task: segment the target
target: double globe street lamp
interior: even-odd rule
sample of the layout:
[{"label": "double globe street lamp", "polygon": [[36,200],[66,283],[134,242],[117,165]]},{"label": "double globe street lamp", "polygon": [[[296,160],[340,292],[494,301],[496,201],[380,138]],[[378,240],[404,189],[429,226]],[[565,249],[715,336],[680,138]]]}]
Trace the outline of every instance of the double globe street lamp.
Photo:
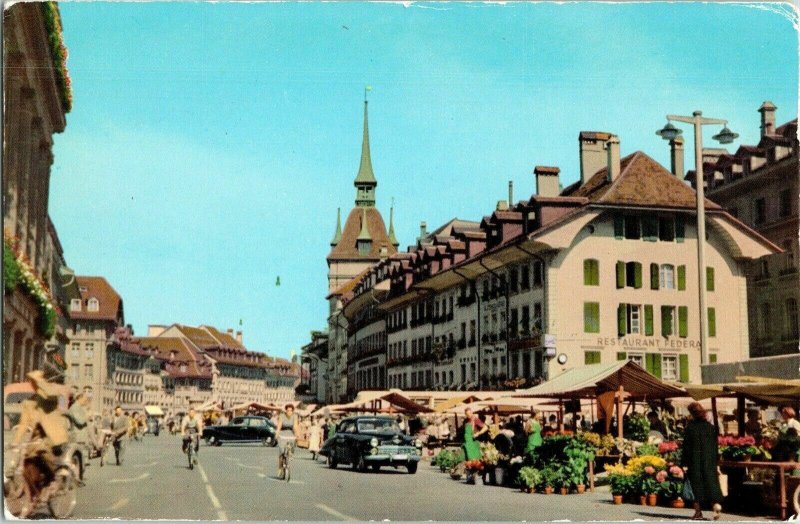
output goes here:
[{"label": "double globe street lamp", "polygon": [[705,179],[703,170],[702,125],[723,125],[722,130],[711,138],[723,144],[730,144],[739,136],[727,127],[728,120],[708,118],[704,118],[701,111],[695,111],[692,116],[667,115],[667,124],[655,133],[665,140],[672,141],[683,132],[673,125],[671,121],[693,124],[694,128],[696,205],[697,221],[697,248],[699,299],[699,313],[701,357],[701,364],[709,364],[707,340],[706,278],[705,261],[705,202],[704,191]]}]

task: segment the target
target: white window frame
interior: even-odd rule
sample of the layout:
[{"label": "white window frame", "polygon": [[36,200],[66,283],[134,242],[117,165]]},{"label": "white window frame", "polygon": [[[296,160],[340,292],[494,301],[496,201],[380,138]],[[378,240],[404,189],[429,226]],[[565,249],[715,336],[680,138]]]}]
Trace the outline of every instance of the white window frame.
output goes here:
[{"label": "white window frame", "polygon": [[82,307],[82,303],[81,299],[71,299],[70,304],[70,311],[74,311],[78,312],[81,311]]},{"label": "white window frame", "polygon": [[642,334],[643,330],[642,305],[638,304],[627,304],[627,330],[628,334]]},{"label": "white window frame", "polygon": [[[678,321],[677,306],[663,306],[671,309],[671,325],[670,336],[678,336]],[[662,313],[662,318],[661,320],[662,324],[666,321]],[[663,327],[662,330],[663,333]]]},{"label": "white window frame", "polygon": [[627,360],[635,363],[641,367],[645,369],[645,359],[643,353],[628,353]]},{"label": "white window frame", "polygon": [[678,356],[673,354],[668,354],[664,355],[661,355],[661,366],[662,380],[666,380],[677,381],[679,377],[678,360]]},{"label": "white window frame", "polygon": [[671,264],[662,264],[659,269],[659,283],[661,289],[675,289],[675,266]]},{"label": "white window frame", "polygon": [[87,311],[90,312],[98,312],[99,310],[99,301],[97,298],[93,297],[88,300],[87,305]]}]

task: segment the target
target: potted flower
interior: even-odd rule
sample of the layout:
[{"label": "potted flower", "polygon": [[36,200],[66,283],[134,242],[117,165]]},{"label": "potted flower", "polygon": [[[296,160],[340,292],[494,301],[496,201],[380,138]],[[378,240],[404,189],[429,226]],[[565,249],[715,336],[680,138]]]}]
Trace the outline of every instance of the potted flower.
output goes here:
[{"label": "potted flower", "polygon": [[674,508],[683,508],[685,504],[682,498],[684,482],[684,473],[682,468],[671,463],[666,470],[659,471],[656,476],[656,480],[659,482],[658,493],[669,502],[670,506]]},{"label": "potted flower", "polygon": [[[484,466],[484,483],[497,484],[496,469],[501,459],[501,455],[493,443],[481,443],[480,446],[482,456],[481,460]],[[501,471],[501,478],[503,474]]]},{"label": "potted flower", "polygon": [[634,487],[633,483],[634,477],[626,473],[622,467],[620,472],[609,472],[608,478],[609,478],[613,501],[613,503],[617,505],[621,504],[624,498],[631,495]]},{"label": "potted flower", "polygon": [[759,449],[756,445],[755,439],[751,436],[736,437],[728,435],[718,437],[718,450],[723,459],[735,461],[750,461],[752,456],[759,453]]},{"label": "potted flower", "polygon": [[595,457],[595,447],[588,441],[584,438],[573,438],[565,448],[564,452],[568,460],[566,465],[570,478],[570,483],[575,486],[578,493],[585,493],[585,483],[584,483],[589,461],[593,461]]},{"label": "potted flower", "polygon": [[552,494],[554,489],[559,480],[559,475],[554,466],[548,466],[540,471],[540,488],[544,494]]},{"label": "potted flower", "polygon": [[534,492],[536,486],[540,484],[542,476],[538,469],[528,466],[527,466],[520,469],[518,476],[518,480],[522,490],[530,493]]},{"label": "potted flower", "polygon": [[658,473],[654,467],[647,465],[644,469],[641,475],[640,485],[641,493],[647,497],[647,505],[651,506],[655,506],[657,502],[657,492],[659,485],[657,478]]}]

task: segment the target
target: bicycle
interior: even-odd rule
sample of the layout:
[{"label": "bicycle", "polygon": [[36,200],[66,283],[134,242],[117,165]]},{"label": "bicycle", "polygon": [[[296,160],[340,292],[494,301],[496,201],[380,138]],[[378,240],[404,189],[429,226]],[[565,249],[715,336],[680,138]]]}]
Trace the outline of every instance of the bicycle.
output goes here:
[{"label": "bicycle", "polygon": [[197,463],[197,447],[199,444],[199,435],[195,433],[190,435],[187,435],[186,440],[188,440],[187,445],[186,451],[190,470],[194,469],[194,467]]},{"label": "bicycle", "polygon": [[291,459],[297,439],[295,436],[285,436],[281,435],[278,437],[281,447],[281,452],[279,456],[279,464],[280,479],[290,482],[291,476],[291,471],[290,467]]}]

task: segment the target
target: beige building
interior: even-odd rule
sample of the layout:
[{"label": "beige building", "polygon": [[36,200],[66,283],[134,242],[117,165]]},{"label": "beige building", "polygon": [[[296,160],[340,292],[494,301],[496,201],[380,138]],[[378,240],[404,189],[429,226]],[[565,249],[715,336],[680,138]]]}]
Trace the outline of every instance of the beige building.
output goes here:
[{"label": "beige building", "polygon": [[[114,387],[115,381],[114,374],[109,372],[107,347],[113,342],[116,329],[124,324],[123,300],[104,277],[78,276],[74,278],[79,288],[80,298],[71,299],[68,309],[70,321],[67,336],[70,340],[66,355],[66,376],[65,383],[80,391],[90,392],[92,396],[91,408],[96,411],[113,408],[116,398]],[[131,376],[131,381],[135,382],[141,379]]]},{"label": "beige building", "polygon": [[[52,135],[64,131],[72,97],[65,61],[66,57],[57,4],[52,2],[18,3],[4,10],[3,143],[3,201],[4,265],[13,264],[29,276],[6,280],[3,302],[3,383],[23,380],[27,371],[45,366],[51,364],[63,370],[66,320],[53,313],[65,309],[64,300],[78,296],[75,288],[62,288],[61,273],[64,262],[57,235],[48,215],[50,168],[52,161]],[[32,290],[39,286],[44,290]]]},{"label": "beige building", "polygon": [[[726,209],[734,216],[782,248],[784,252],[761,257],[748,266],[748,296],[750,343],[750,357],[763,357],[797,353],[800,342],[800,274],[798,270],[798,230],[800,226],[800,213],[798,209],[798,158],[797,119],[776,127],[775,115],[777,108],[770,102],[764,102],[759,109],[761,116],[761,139],[757,145],[741,145],[733,155],[722,149],[714,155],[707,154],[704,170],[708,197]],[[695,172],[689,172],[687,178],[695,185]]]},{"label": "beige building", "polygon": [[[781,250],[710,201],[706,202],[708,231],[706,250],[708,289],[707,312],[698,312],[695,212],[695,192],[677,177],[640,151],[621,158],[618,138],[610,133],[584,132],[579,135],[581,180],[559,192],[559,168],[540,166],[535,169],[537,195],[512,206],[502,201],[492,215],[484,218],[477,229],[456,228],[408,252],[391,256],[370,270],[344,299],[348,319],[376,308],[362,296],[378,299],[386,321],[387,386],[415,389],[509,389],[555,376],[570,367],[628,359],[667,380],[700,382],[699,314],[707,317],[711,362],[735,362],[748,356],[746,267],[750,261]],[[372,323],[363,323],[364,336],[379,331]],[[363,386],[370,388],[381,384],[367,381]],[[350,335],[358,341],[361,332]]]}]

